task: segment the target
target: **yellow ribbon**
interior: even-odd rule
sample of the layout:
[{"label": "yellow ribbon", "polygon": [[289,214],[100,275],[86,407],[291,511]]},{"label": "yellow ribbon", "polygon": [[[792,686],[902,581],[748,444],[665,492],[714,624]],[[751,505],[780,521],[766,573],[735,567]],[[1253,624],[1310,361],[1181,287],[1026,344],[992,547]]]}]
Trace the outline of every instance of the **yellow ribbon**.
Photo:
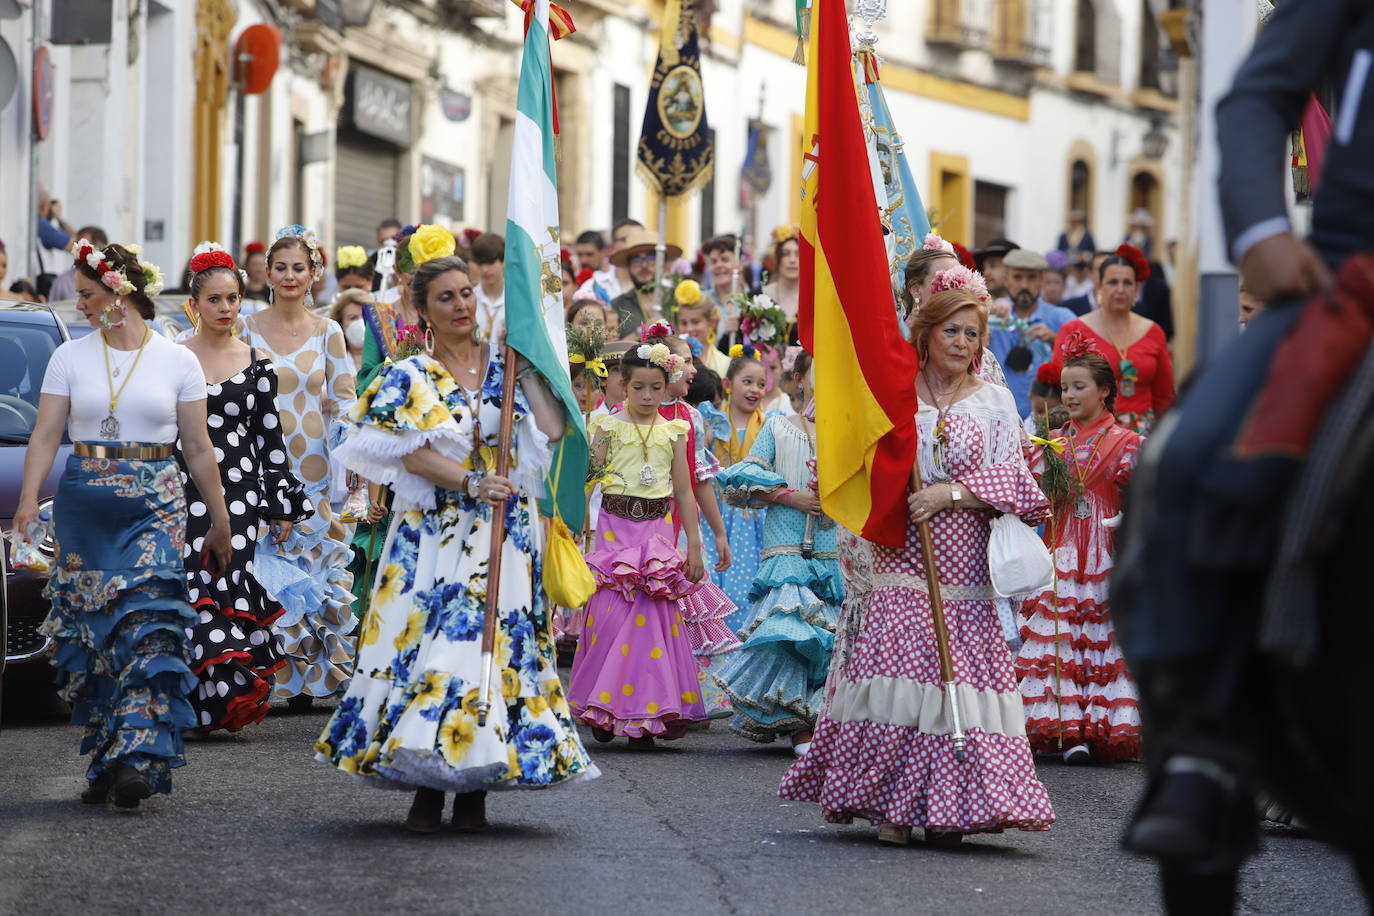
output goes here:
[{"label": "yellow ribbon", "polygon": [[573,354],[569,356],[569,362],[575,364],[585,364],[585,368],[589,370],[599,378],[604,379],[608,377],[608,370],[604,361],[600,357],[589,359],[580,354]]},{"label": "yellow ribbon", "polygon": [[1063,455],[1066,449],[1067,441],[1062,437],[1053,440],[1049,440],[1030,434],[1029,438],[1031,442],[1051,449],[1061,456]]}]

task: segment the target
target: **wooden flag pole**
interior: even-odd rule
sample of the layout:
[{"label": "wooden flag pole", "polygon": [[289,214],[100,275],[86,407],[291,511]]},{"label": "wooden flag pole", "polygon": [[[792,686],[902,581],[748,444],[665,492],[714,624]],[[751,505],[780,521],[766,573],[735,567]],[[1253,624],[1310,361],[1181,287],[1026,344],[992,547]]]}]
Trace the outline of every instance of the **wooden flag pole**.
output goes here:
[{"label": "wooden flag pole", "polygon": [[[481,677],[478,704],[478,727],[485,727],[490,707],[491,678],[496,631],[499,621],[500,578],[503,547],[506,530],[506,503],[492,505],[491,535],[481,650]],[[504,353],[502,398],[495,475],[503,478],[509,476],[516,380],[515,366],[518,353],[508,344]]]},{"label": "wooden flag pole", "polygon": [[[964,732],[949,643],[948,633],[935,558],[935,551],[929,521],[923,521],[917,524],[924,564],[938,654],[941,680],[950,711],[953,732],[951,736],[955,760],[961,763],[967,759],[967,738]],[[920,492],[924,487],[921,476],[918,458],[912,469],[911,479],[914,492]]]}]

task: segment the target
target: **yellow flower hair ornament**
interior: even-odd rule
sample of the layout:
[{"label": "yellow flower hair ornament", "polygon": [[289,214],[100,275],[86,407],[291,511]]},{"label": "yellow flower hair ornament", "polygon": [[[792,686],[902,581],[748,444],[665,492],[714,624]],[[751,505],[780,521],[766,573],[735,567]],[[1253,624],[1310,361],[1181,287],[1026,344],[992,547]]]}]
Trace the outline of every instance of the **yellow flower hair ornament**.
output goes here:
[{"label": "yellow flower hair ornament", "polygon": [[456,240],[452,233],[444,227],[432,224],[423,224],[409,237],[408,250],[415,268],[435,258],[453,256],[456,250]]},{"label": "yellow flower hair ornament", "polygon": [[674,297],[679,305],[689,306],[698,303],[702,298],[703,292],[698,282],[691,279],[685,279],[676,286],[674,292]]},{"label": "yellow flower hair ornament", "polygon": [[339,270],[366,266],[368,261],[367,253],[362,246],[340,246],[336,252],[336,265]]}]

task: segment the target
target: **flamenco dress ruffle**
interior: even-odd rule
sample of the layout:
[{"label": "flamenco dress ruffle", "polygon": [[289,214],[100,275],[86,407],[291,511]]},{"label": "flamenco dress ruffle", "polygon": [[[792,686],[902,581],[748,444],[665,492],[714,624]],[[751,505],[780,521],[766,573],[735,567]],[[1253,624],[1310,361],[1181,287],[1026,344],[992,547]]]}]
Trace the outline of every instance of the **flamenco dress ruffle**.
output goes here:
[{"label": "flamenco dress ruffle", "polygon": [[153,794],[171,792],[171,770],[184,765],[182,731],[196,724],[189,696],[198,682],[189,665],[186,629],[193,621],[181,559],[186,505],[174,459],[136,460],[82,458],[74,455],[68,458],[55,503],[54,523],[61,563],[53,569],[44,593],[52,606],[41,631],[57,643],[54,657],[60,696],[72,706],[72,722],[84,728],[80,751],[92,757],[86,776],[91,781],[122,763],[143,773]]},{"label": "flamenco dress ruffle", "polygon": [[1035,753],[1054,754],[1078,745],[1087,745],[1094,760],[1109,762],[1138,759],[1141,755],[1141,724],[1138,693],[1115,635],[1108,604],[1110,565],[1102,571],[1079,572],[1074,549],[1068,545],[1055,552],[1059,569],[1056,587],[1044,591],[1025,602],[1021,632],[1023,643],[1016,660],[1016,672],[1026,713],[1026,732]]},{"label": "flamenco dress ruffle", "polygon": [[296,524],[285,542],[274,546],[267,532],[258,541],[255,569],[257,578],[284,610],[274,623],[287,663],[278,673],[272,699],[284,699],[299,695],[325,698],[345,688],[351,675],[355,647],[353,634],[358,622],[352,612],[351,577],[347,568],[352,557],[347,528],[333,520],[327,497],[327,485],[316,484],[305,491],[316,509],[310,517]]},{"label": "flamenco dress ruffle", "polygon": [[[814,526],[817,556],[805,559],[798,548],[804,534],[806,514],[783,505],[769,508],[764,556],[750,594],[753,615],[742,630],[743,647],[723,664],[715,676],[736,714],[729,725],[732,731],[752,741],[767,743],[792,733],[812,730],[824,701],[824,693],[844,591],[835,549],[835,529]],[[747,460],[726,471],[722,479],[731,500],[771,491],[787,483],[782,477]]]},{"label": "flamenco dress ruffle", "polygon": [[[673,532],[668,520],[631,521],[602,511],[596,543],[602,545],[586,558],[599,588],[587,605],[587,616],[571,675],[568,700],[579,721],[622,737],[682,738],[689,722],[705,719],[692,643],[687,634],[680,601],[691,599],[700,588],[686,577],[683,559],[671,542]],[[702,613],[716,613],[708,602]]]}]

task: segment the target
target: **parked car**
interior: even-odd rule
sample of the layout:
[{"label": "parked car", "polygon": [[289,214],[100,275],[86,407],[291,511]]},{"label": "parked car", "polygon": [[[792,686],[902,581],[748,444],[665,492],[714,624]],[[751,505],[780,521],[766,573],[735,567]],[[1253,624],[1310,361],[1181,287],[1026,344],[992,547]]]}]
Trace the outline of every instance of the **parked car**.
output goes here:
[{"label": "parked car", "polygon": [[[47,307],[0,298],[0,530],[11,530],[22,484],[23,464],[29,438],[34,428],[41,385],[52,352],[70,337],[65,324]],[[39,633],[39,626],[48,613],[48,603],[42,595],[46,577],[29,571],[12,569],[9,560],[9,543],[6,539],[3,555],[3,587],[0,591],[0,627],[5,643],[3,675],[11,679],[24,672],[41,674],[50,648],[48,639]],[[51,470],[40,491],[40,506],[50,508],[71,447],[65,435]],[[54,555],[54,545],[50,539],[41,546],[50,557]]]}]

